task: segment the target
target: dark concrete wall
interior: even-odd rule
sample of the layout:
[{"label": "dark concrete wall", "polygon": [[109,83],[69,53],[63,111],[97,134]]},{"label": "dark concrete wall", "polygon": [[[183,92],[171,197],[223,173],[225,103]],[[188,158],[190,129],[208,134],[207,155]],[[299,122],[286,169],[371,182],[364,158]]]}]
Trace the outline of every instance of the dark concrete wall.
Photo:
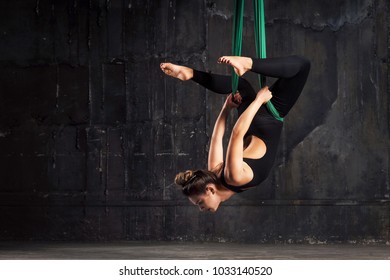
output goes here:
[{"label": "dark concrete wall", "polygon": [[[209,136],[224,98],[214,95],[191,82],[184,83],[164,76],[159,69],[159,63],[167,60],[218,73],[230,73],[228,67],[214,63],[220,55],[230,54],[233,1],[217,0],[190,1],[184,0],[135,1],[129,0],[7,0],[0,3],[0,239],[67,240],[196,240],[260,242],[365,242],[390,243],[389,92],[390,4],[388,0],[288,1],[265,1],[267,27],[267,53],[269,57],[293,54],[306,55],[312,62],[312,70],[303,94],[286,120],[277,160],[270,178],[259,187],[235,197],[214,214],[201,213],[176,190],[172,182],[177,171],[205,166]],[[252,3],[246,2],[243,55],[254,55]],[[255,76],[247,75],[255,83]]]}]

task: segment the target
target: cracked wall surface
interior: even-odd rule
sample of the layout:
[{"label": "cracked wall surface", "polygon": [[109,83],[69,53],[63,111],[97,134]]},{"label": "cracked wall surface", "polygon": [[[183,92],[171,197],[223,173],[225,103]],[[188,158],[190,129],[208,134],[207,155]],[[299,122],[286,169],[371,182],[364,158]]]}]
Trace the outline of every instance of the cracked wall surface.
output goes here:
[{"label": "cracked wall surface", "polygon": [[[230,75],[230,69],[216,63],[218,57],[231,52],[233,1],[217,0],[187,1],[179,0],[144,1],[132,0],[8,0],[0,2],[0,240],[24,239],[33,240],[167,240],[270,243],[390,243],[389,105],[390,3],[386,0],[337,0],[330,3],[311,0],[265,1],[267,57],[297,54],[307,56],[312,62],[311,72],[301,97],[286,119],[275,165],[269,178],[260,186],[233,198],[221,206],[217,213],[201,213],[173,186],[173,178],[178,171],[205,167],[210,135],[224,98],[213,94],[192,82],[183,82],[164,76],[158,67],[161,62],[170,61],[202,70]],[[243,55],[255,55],[252,2],[246,1],[243,32]],[[256,76],[248,73],[246,77],[257,86]],[[228,122],[230,132],[235,119]]]}]

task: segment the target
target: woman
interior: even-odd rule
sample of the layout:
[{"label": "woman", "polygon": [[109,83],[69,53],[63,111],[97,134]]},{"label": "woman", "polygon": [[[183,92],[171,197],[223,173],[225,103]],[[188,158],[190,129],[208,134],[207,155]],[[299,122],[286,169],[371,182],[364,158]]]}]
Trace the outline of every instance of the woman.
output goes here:
[{"label": "woman", "polygon": [[[310,68],[310,62],[303,57],[293,56],[278,58],[259,59],[244,57],[222,56],[217,62],[231,65],[240,77],[249,71],[279,79],[269,88],[264,86],[257,94],[248,81],[239,77],[238,92],[232,97],[231,92],[231,77],[207,73],[186,67],[169,63],[162,63],[160,67],[164,73],[184,81],[192,80],[210,90],[220,94],[229,94],[216,121],[211,139],[208,161],[208,169],[182,172],[176,175],[175,183],[182,187],[183,192],[193,204],[198,205],[201,211],[216,211],[221,203],[238,193],[258,185],[267,178],[274,162],[283,124],[282,118],[286,116],[298,98],[306,82]],[[225,160],[223,156],[223,137],[225,130],[225,125],[230,112],[233,108],[237,108],[239,117],[235,124],[230,137]],[[275,118],[275,114],[265,105],[269,100],[281,118]]]}]

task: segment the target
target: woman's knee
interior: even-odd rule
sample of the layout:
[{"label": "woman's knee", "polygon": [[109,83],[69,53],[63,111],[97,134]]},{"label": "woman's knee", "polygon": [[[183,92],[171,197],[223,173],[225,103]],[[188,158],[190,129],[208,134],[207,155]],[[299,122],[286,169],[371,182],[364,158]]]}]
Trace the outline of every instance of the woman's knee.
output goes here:
[{"label": "woman's knee", "polygon": [[310,70],[311,64],[310,60],[307,58],[303,56],[297,56],[299,55],[295,56],[300,66],[300,70],[302,71],[306,71]]},{"label": "woman's knee", "polygon": [[244,78],[240,77],[239,79],[238,90],[243,98],[254,98],[256,95],[256,93],[249,81],[248,81]]}]

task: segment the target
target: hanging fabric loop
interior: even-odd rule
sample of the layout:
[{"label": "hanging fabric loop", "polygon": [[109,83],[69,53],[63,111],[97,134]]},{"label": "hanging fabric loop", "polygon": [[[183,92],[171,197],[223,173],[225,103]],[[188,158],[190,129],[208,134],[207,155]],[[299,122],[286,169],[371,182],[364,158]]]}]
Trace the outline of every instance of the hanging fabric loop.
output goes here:
[{"label": "hanging fabric loop", "polygon": [[[256,57],[259,58],[266,58],[266,46],[265,25],[264,2],[263,0],[253,0],[254,14],[254,29],[255,35]],[[241,56],[242,48],[242,42],[244,7],[244,0],[235,0],[235,7],[233,21],[233,29],[232,52],[234,56]],[[267,108],[272,115],[279,121],[283,121],[283,118],[279,114],[279,113],[274,106],[271,101],[266,103]],[[237,92],[239,76],[232,69],[232,92],[233,96]],[[259,84],[260,88],[265,87],[265,76],[261,75],[258,75]]]},{"label": "hanging fabric loop", "polygon": [[[235,0],[235,7],[233,19],[233,26],[232,47],[232,52],[234,56],[240,56],[242,51],[242,38],[243,22],[244,4],[244,0]],[[234,71],[232,68],[232,91],[233,97],[236,92],[237,92],[238,84],[239,77],[238,76]]]},{"label": "hanging fabric loop", "polygon": [[[256,57],[258,58],[266,58],[266,45],[265,26],[264,5],[263,0],[253,0],[254,8],[254,26],[255,35]],[[265,76],[259,75],[258,74],[260,88],[261,88],[266,85],[265,84]]]}]

